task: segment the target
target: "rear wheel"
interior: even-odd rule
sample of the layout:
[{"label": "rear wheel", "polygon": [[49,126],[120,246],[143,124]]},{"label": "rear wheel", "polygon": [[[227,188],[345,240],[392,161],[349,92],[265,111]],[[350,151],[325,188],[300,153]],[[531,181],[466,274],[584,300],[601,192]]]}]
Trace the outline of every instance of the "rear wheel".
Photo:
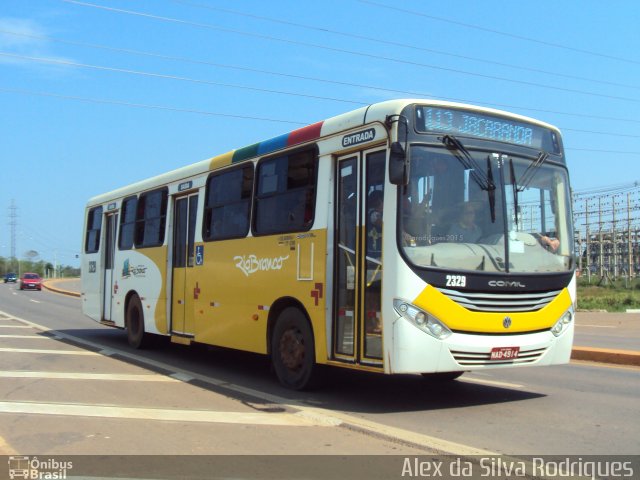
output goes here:
[{"label": "rear wheel", "polygon": [[315,368],[315,351],[312,330],[304,314],[298,308],[290,307],[282,311],[277,320],[271,339],[271,353],[273,366],[280,383],[289,389],[301,390],[309,386]]},{"label": "rear wheel", "polygon": [[144,331],[144,314],[141,302],[138,296],[134,295],[129,301],[126,312],[126,322],[128,343],[134,348],[138,349],[145,348],[150,342],[149,334]]}]

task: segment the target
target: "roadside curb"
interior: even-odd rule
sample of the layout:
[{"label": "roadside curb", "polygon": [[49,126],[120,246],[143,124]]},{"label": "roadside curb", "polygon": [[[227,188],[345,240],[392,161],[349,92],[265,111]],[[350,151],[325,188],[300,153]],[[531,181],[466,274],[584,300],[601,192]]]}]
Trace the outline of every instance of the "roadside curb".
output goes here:
[{"label": "roadside curb", "polygon": [[60,282],[60,280],[54,281],[47,280],[42,284],[44,288],[55,293],[57,293],[80,298],[81,294],[78,292],[67,290],[65,290],[50,284],[54,284]]},{"label": "roadside curb", "polygon": [[636,351],[607,349],[591,347],[584,347],[574,346],[572,350],[571,360],[580,360],[621,365],[640,366],[640,352]]}]

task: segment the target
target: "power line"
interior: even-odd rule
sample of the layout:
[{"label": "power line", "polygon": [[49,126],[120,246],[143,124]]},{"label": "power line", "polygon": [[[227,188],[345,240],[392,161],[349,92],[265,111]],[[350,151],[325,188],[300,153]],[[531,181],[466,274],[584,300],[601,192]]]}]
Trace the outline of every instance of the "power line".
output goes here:
[{"label": "power line", "polygon": [[[281,123],[302,126],[308,125],[313,122],[303,122],[270,118],[231,114],[216,112],[159,105],[128,102],[123,101],[74,96],[38,91],[40,92],[0,87],[0,92],[4,92],[30,96],[39,96],[90,103],[112,105],[137,108],[150,109],[196,114],[210,116],[217,116],[231,118]],[[578,151],[604,153],[636,155],[640,155],[640,152],[607,150],[580,148],[565,147],[565,151]]]},{"label": "power line", "polygon": [[598,93],[538,83],[524,80],[520,80],[457,69],[389,57],[311,43],[298,41],[234,29],[199,22],[195,22],[146,13],[103,6],[76,0],[61,0],[63,2],[107,11],[115,13],[137,16],[157,20],[230,33],[300,46],[320,49],[357,56],[407,65],[465,75],[493,80],[498,80],[523,85],[566,92],[629,102],[640,103],[640,99]]},{"label": "power line", "polygon": [[[421,97],[428,97],[457,102],[472,104],[477,104],[500,108],[513,109],[585,118],[632,123],[640,123],[640,120],[587,114],[583,113],[569,112],[515,105],[485,102],[478,100],[447,97],[406,90],[327,79],[253,68],[244,66],[223,64],[209,61],[137,50],[69,40],[49,36],[29,34],[0,29],[0,33],[66,44],[127,54],[195,64],[200,65],[205,65],[214,67],[269,75],[350,87],[370,89],[390,93]],[[622,134],[610,134],[623,136]]]},{"label": "power line", "polygon": [[616,192],[623,192],[628,190],[632,190],[640,187],[640,180],[636,180],[636,181],[629,183],[620,184],[605,186],[594,187],[575,192],[574,191],[574,196],[591,195],[596,194]]},{"label": "power line", "polygon": [[270,93],[293,96],[322,100],[326,100],[357,105],[364,105],[367,103],[343,99],[291,92],[234,84],[213,81],[188,77],[156,73],[137,70],[126,69],[83,63],[51,58],[35,57],[4,52],[0,52],[0,56],[33,61],[37,62],[68,66],[85,68],[103,71],[127,74],[155,78],[188,82],[207,85],[248,90],[266,93]]},{"label": "power line", "polygon": [[250,18],[304,29],[318,32],[331,34],[353,39],[369,41],[384,45],[404,48],[466,60],[515,69],[530,72],[543,74],[558,77],[590,82],[605,85],[616,86],[634,89],[640,89],[640,86],[620,83],[584,77],[518,65],[486,59],[418,46],[401,42],[372,37],[358,34],[330,29],[326,27],[320,27],[274,18],[208,5],[186,0],[172,0],[173,2],[188,6]]},{"label": "power line", "polygon": [[[367,105],[367,102],[362,102],[339,98],[305,94],[288,91],[268,89],[235,84],[226,83],[188,77],[164,74],[142,71],[103,66],[50,58],[35,57],[24,55],[12,54],[0,51],[0,56],[15,58],[38,62],[92,69],[103,71],[119,73],[171,80],[182,81],[229,88],[235,88],[254,91],[322,100],[332,101],[357,105]],[[568,128],[564,130],[593,134],[636,138],[640,138],[638,135],[622,134],[607,132],[599,132],[587,130],[573,129]]]},{"label": "power line", "polygon": [[270,118],[216,112],[159,105],[136,103],[114,100],[90,98],[57,94],[49,92],[40,92],[0,87],[0,91],[22,95],[47,97],[65,100],[70,100],[82,102],[130,107],[136,108],[151,109],[211,116],[216,116],[220,117],[281,123],[302,126],[308,125],[308,123]]},{"label": "power line", "polygon": [[427,18],[438,21],[494,34],[551,47],[580,53],[592,56],[638,65],[640,61],[632,59],[615,56],[569,46],[547,41],[524,36],[480,26],[426,14],[421,12],[384,4],[370,0],[358,0],[363,3],[412,15]]},{"label": "power line", "polygon": [[580,151],[598,153],[606,153],[630,155],[640,155],[640,152],[628,151],[609,150],[601,149],[574,148],[569,147],[565,147],[565,150],[570,151]]}]

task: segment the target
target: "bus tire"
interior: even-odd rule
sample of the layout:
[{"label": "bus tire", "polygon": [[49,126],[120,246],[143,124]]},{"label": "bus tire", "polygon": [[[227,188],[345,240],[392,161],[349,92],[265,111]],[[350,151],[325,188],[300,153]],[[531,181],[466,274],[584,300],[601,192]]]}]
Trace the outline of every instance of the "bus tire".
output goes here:
[{"label": "bus tire", "polygon": [[137,295],[133,295],[127,304],[126,315],[127,338],[130,346],[136,349],[142,349],[149,345],[149,334],[144,331],[144,311],[140,299]]},{"label": "bus tire", "polygon": [[437,382],[446,383],[454,380],[460,377],[464,372],[460,371],[456,371],[454,372],[449,372],[427,373],[422,373],[423,378],[427,381],[436,383]]},{"label": "bus tire", "polygon": [[315,367],[315,351],[312,330],[305,316],[298,308],[288,307],[283,310],[278,317],[271,338],[271,356],[273,367],[280,382],[283,386],[295,390],[302,390],[309,387]]}]

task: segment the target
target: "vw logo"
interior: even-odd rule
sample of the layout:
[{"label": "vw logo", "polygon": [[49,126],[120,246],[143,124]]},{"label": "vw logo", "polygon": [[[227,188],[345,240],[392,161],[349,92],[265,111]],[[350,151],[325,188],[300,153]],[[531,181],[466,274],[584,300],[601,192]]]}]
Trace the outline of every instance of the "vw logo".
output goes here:
[{"label": "vw logo", "polygon": [[503,327],[506,329],[510,328],[512,322],[511,318],[507,316],[507,317],[504,318],[503,323]]}]

